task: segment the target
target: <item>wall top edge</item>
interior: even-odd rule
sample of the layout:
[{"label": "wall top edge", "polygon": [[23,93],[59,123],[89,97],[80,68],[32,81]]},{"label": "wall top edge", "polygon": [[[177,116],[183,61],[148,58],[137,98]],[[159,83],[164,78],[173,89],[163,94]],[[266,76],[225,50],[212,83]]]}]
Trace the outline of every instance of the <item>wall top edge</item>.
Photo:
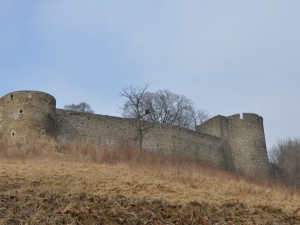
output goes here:
[{"label": "wall top edge", "polygon": [[[82,117],[99,118],[104,118],[109,120],[124,121],[131,123],[134,123],[136,119],[132,118],[125,118],[114,116],[105,115],[89,113],[85,112],[80,112],[62,109],[56,108],[56,112],[60,114],[70,115]],[[168,128],[173,130],[174,131],[183,131],[187,133],[199,136],[204,136],[215,139],[221,140],[220,138],[215,136],[203,133],[193,130],[185,128],[170,124],[157,123],[151,122],[145,122],[153,125],[149,127],[161,129],[159,128]]]},{"label": "wall top edge", "polygon": [[16,94],[36,94],[50,96],[54,99],[55,99],[53,95],[52,97],[52,95],[45,92],[30,90],[20,90],[22,91],[17,91],[11,92],[1,97],[1,99],[6,97],[7,96],[13,95]]},{"label": "wall top edge", "polygon": [[247,119],[263,119],[262,116],[259,115],[254,113],[243,113],[241,114],[236,114],[226,117],[229,119],[238,119],[242,120]]}]

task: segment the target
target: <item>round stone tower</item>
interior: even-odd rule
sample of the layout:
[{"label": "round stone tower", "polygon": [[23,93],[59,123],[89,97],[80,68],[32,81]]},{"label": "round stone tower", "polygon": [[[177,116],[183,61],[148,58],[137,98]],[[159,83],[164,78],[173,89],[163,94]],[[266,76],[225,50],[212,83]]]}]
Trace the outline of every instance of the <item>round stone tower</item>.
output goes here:
[{"label": "round stone tower", "polygon": [[263,176],[265,177],[269,175],[269,166],[267,153],[266,148],[265,137],[263,123],[263,118],[256,114],[244,113],[241,119],[239,114],[233,115],[228,117],[229,135],[229,142],[231,147],[233,162],[234,166],[236,170],[251,176]]},{"label": "round stone tower", "polygon": [[10,142],[14,142],[25,141],[32,138],[38,138],[46,135],[49,136],[55,136],[55,125],[56,105],[56,101],[54,97],[46,93],[34,91],[19,91],[10,93],[4,96],[0,100],[0,138],[7,140]]}]

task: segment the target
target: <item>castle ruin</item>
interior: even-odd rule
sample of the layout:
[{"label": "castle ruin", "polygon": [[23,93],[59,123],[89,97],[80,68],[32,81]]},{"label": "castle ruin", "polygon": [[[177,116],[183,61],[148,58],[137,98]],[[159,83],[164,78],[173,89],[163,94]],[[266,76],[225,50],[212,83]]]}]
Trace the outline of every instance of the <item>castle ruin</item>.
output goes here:
[{"label": "castle ruin", "polygon": [[[143,149],[152,152],[159,152],[165,154],[176,154],[186,158],[195,159],[213,166],[220,167],[228,170],[237,171],[252,176],[269,176],[269,165],[265,141],[263,122],[263,118],[256,114],[244,113],[242,119],[239,114],[227,117],[221,116],[216,116],[196,127],[196,131],[191,130],[167,124],[154,124],[144,138],[143,143]],[[123,118],[71,111],[64,110],[56,108],[56,101],[54,97],[46,93],[35,91],[18,91],[7,94],[0,99],[0,139],[9,143],[24,142],[31,138],[35,139],[44,137],[44,136],[56,138],[57,141],[64,142],[75,140],[82,140],[100,146],[115,146],[119,143],[125,141],[130,144],[136,145],[136,128],[132,119]]]}]

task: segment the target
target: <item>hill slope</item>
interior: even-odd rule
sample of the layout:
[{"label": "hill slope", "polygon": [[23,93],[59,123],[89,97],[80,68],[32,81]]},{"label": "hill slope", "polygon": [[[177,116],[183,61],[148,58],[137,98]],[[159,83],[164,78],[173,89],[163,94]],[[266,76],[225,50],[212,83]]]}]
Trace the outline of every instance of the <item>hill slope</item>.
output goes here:
[{"label": "hill slope", "polygon": [[244,180],[235,179],[220,173],[218,176],[213,176],[208,173],[197,173],[168,169],[164,170],[144,167],[130,166],[123,164],[110,165],[104,164],[76,163],[53,160],[43,161],[30,161],[7,160],[0,162],[0,224],[300,224],[299,209],[300,198],[297,194],[284,190],[276,190],[267,187],[248,183]]}]

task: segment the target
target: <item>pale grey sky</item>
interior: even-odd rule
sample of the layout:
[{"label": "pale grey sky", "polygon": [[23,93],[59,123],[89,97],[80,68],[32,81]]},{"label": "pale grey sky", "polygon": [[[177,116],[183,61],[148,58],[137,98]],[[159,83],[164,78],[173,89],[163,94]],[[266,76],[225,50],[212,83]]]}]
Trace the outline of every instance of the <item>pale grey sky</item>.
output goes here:
[{"label": "pale grey sky", "polygon": [[118,96],[123,87],[130,84],[141,85],[146,82],[151,83],[150,90],[167,89],[175,93],[185,95],[194,102],[196,108],[207,110],[211,116],[219,114],[227,116],[235,113],[250,112],[257,113],[264,117],[267,144],[269,148],[280,138],[299,137],[300,117],[300,75],[300,0],[285,1],[269,0],[228,1],[174,0],[53,0],[49,1],[29,0],[0,0],[0,76],[1,80],[0,95],[13,91],[26,89],[44,91],[53,95],[57,100],[57,106],[61,108],[66,104],[86,101],[97,113],[119,116],[118,108],[125,100]]}]

